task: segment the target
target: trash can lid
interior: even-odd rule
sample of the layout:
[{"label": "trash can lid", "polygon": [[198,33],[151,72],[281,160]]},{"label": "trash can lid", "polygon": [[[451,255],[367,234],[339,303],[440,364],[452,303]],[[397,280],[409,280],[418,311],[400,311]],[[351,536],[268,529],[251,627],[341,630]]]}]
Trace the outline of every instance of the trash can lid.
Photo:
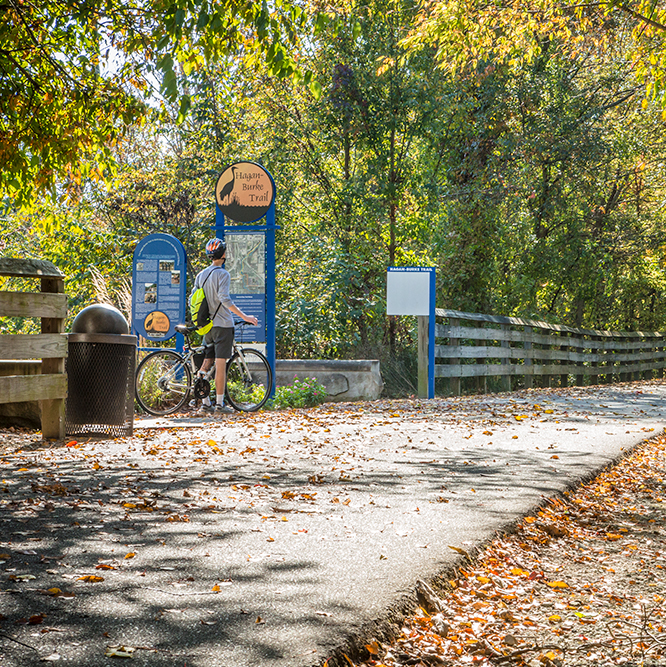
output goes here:
[{"label": "trash can lid", "polygon": [[93,304],[80,311],[74,320],[72,326],[72,333],[103,334],[114,334],[125,335],[129,334],[129,324],[123,314],[115,307],[105,304]]}]

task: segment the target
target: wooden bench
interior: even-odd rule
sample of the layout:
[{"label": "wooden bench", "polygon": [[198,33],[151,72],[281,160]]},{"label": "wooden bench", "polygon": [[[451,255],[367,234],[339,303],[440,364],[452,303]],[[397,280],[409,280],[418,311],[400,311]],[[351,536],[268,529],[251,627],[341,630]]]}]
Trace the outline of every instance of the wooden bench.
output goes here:
[{"label": "wooden bench", "polygon": [[0,317],[41,318],[41,334],[10,334],[0,335],[0,359],[7,360],[41,359],[41,373],[34,375],[12,375],[0,378],[0,404],[19,402],[39,401],[41,410],[42,439],[64,438],[65,401],[67,390],[65,364],[68,348],[67,336],[63,333],[67,311],[67,299],[64,293],[64,276],[51,262],[33,259],[0,258],[0,276],[40,279],[40,292],[18,292],[0,291]]}]

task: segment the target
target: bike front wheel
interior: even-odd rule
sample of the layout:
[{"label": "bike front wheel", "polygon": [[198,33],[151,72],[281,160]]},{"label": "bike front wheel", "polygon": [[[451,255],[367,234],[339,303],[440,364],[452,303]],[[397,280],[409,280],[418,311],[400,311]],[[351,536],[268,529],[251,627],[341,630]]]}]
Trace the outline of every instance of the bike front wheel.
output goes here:
[{"label": "bike front wheel", "polygon": [[178,411],[187,401],[192,385],[192,378],[190,369],[185,361],[179,354],[166,350],[159,350],[149,354],[139,363],[136,374],[135,391],[136,398],[141,408],[150,414],[157,416],[167,415]]},{"label": "bike front wheel", "polygon": [[237,410],[246,412],[258,410],[267,402],[272,386],[272,371],[267,359],[258,351],[251,348],[234,353],[227,364],[225,395],[230,405]]}]

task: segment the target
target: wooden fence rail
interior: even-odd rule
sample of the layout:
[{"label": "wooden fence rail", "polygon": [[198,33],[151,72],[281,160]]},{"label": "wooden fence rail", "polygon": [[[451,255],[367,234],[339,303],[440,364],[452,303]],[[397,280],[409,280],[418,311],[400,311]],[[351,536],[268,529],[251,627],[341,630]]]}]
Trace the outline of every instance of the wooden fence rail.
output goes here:
[{"label": "wooden fence rail", "polygon": [[13,375],[0,377],[0,404],[27,401],[39,401],[41,410],[42,438],[64,438],[64,415],[67,386],[65,371],[65,360],[68,350],[67,336],[63,333],[67,311],[67,299],[64,293],[64,276],[51,262],[31,259],[0,258],[0,276],[11,276],[40,280],[41,293],[0,291],[0,317],[41,318],[41,334],[0,335],[0,359],[7,360],[41,359],[41,373],[36,375]]},{"label": "wooden fence rail", "polygon": [[539,386],[560,386],[594,384],[662,377],[666,361],[666,334],[658,332],[622,332],[589,330],[518,318],[436,309],[435,377],[449,378],[451,394],[461,394],[461,378],[477,378],[475,391],[485,391],[485,379],[496,376],[498,390],[511,390],[512,384],[528,387]]}]

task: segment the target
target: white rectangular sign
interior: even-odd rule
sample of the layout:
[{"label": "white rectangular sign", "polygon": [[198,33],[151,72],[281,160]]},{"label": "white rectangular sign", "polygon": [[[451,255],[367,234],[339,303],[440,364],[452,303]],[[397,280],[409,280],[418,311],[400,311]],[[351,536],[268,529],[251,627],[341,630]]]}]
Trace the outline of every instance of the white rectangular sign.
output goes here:
[{"label": "white rectangular sign", "polygon": [[387,315],[408,315],[429,316],[430,312],[431,297],[430,292],[432,268],[408,267],[390,267],[387,272]]}]

